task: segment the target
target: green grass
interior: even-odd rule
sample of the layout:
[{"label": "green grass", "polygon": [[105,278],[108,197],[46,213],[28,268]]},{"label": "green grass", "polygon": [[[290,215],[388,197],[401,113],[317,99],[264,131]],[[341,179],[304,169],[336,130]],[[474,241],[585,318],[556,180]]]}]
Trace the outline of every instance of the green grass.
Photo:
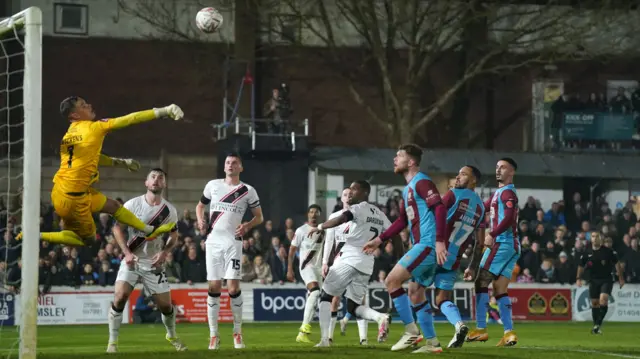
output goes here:
[{"label": "green grass", "polygon": [[[399,324],[392,324],[389,342],[375,345],[376,325],[369,324],[369,338],[372,345],[368,347],[358,346],[357,328],[355,321],[350,323],[345,337],[340,336],[337,328],[334,347],[317,349],[310,345],[297,344],[295,339],[299,325],[294,323],[268,324],[250,323],[244,325],[244,335],[247,348],[243,350],[233,350],[231,328],[228,324],[220,327],[222,349],[216,353],[208,352],[208,326],[200,324],[178,324],[178,333],[189,348],[189,352],[177,353],[164,338],[164,327],[160,325],[123,325],[121,329],[118,355],[104,355],[108,337],[107,325],[83,326],[46,326],[38,328],[38,358],[63,358],[67,359],[105,357],[146,359],[151,358],[206,358],[215,357],[275,359],[293,358],[316,359],[329,357],[334,358],[370,359],[399,358],[411,352],[390,352],[390,346],[398,340],[402,329]],[[537,358],[563,359],[610,358],[640,358],[639,324],[607,323],[603,326],[604,335],[594,336],[590,334],[590,323],[517,323],[516,327],[520,341],[516,347],[496,349],[495,345],[503,332],[500,326],[489,326],[490,338],[488,343],[467,343],[462,349],[448,350],[439,355],[449,358],[516,358],[520,359]],[[17,358],[17,332],[15,328],[4,328],[0,333],[0,357]],[[443,346],[447,344],[453,333],[453,328],[447,324],[437,324],[436,328]],[[314,341],[319,339],[319,328],[315,322],[312,337]]]}]

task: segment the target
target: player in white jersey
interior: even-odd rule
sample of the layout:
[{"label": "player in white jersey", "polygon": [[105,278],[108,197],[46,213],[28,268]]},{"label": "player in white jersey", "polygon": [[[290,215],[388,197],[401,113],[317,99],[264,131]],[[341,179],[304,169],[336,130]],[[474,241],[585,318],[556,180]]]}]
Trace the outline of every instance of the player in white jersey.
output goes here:
[{"label": "player in white jersey", "polygon": [[307,222],[296,230],[289,251],[287,277],[289,281],[294,282],[295,278],[293,264],[296,253],[300,248],[300,273],[308,291],[303,318],[303,322],[299,330],[299,334],[296,338],[296,342],[312,343],[308,336],[311,332],[311,322],[316,309],[320,291],[320,284],[322,280],[321,266],[322,260],[322,248],[323,236],[319,234],[311,237],[307,236],[310,229],[316,227],[322,211],[321,207],[313,203],[308,209],[307,214]]},{"label": "player in white jersey", "polygon": [[[210,337],[209,350],[219,349],[218,317],[220,308],[220,299],[223,279],[227,281],[227,288],[230,299],[234,325],[233,339],[235,348],[240,349],[245,347],[241,330],[243,301],[240,287],[241,271],[242,237],[263,221],[263,217],[258,196],[254,188],[247,184],[240,181],[239,174],[243,171],[242,160],[238,154],[231,154],[226,157],[224,165],[225,178],[211,181],[207,183],[201,199],[196,208],[198,227],[201,233],[207,233],[205,256],[208,286],[207,309]],[[254,217],[248,222],[242,224],[242,218],[249,208]],[[204,214],[206,205],[210,206],[210,220],[208,225]]]},{"label": "player in white jersey", "polygon": [[361,304],[366,296],[369,279],[373,271],[374,257],[363,252],[361,247],[391,225],[387,217],[375,206],[367,202],[371,187],[367,181],[356,181],[350,185],[350,209],[345,211],[339,216],[309,230],[309,237],[317,232],[336,227],[344,223],[349,223],[349,230],[345,237],[345,244],[337,255],[337,261],[329,270],[322,287],[319,316],[322,335],[321,340],[317,347],[323,347],[330,346],[329,333],[331,318],[331,304],[333,297],[342,295],[346,290],[347,304],[347,309],[353,316],[368,320],[376,321],[379,326],[378,341],[383,342],[387,338],[389,326],[389,317]]},{"label": "player in white jersey", "polygon": [[[177,243],[178,235],[176,226],[170,233],[167,243],[161,238],[146,240],[144,233],[128,226],[128,241],[121,224],[116,224],[113,228],[113,234],[124,255],[116,280],[114,299],[108,316],[109,332],[108,353],[116,353],[119,331],[123,319],[122,313],[132,291],[137,283],[142,283],[146,293],[150,294],[162,315],[162,321],[167,331],[166,338],[178,351],[184,351],[188,349],[177,336],[175,327],[176,319],[176,309],[172,306],[170,291],[164,270],[164,262],[166,257],[172,250]],[[123,205],[146,224],[156,226],[168,223],[177,223],[178,219],[176,208],[162,197],[162,193],[166,185],[166,174],[162,169],[156,168],[151,170],[146,179],[145,184],[147,191],[144,195],[131,199]]]},{"label": "player in white jersey", "polygon": [[[323,266],[322,273],[325,278],[330,267],[336,263],[335,255],[341,251],[346,239],[345,235],[349,233],[349,223],[343,223],[337,227],[331,228],[326,230],[324,243]],[[336,325],[338,321],[338,313],[341,302],[341,296],[335,296],[332,301],[331,306],[331,320],[329,330],[329,342],[333,344],[333,337]],[[350,188],[345,188],[341,195],[341,200],[343,209],[333,213],[329,216],[329,220],[338,217],[346,210],[350,209],[349,201],[350,195]],[[367,332],[368,334],[368,321],[361,318],[357,320],[361,345],[368,345]],[[340,331],[342,336],[346,335],[346,329],[348,322],[352,316],[348,311],[340,321]],[[364,297],[363,305],[367,305],[367,296]]]},{"label": "player in white jersey", "polygon": [[[322,275],[324,279],[328,273],[329,268],[335,263],[335,256],[340,250],[344,244],[344,231],[348,229],[348,224],[342,224],[337,227],[328,229],[326,229],[323,252],[323,258]],[[341,296],[335,296],[332,301],[331,308],[331,319],[329,331],[329,341],[332,343],[340,305],[341,301]],[[350,188],[345,188],[342,192],[341,197],[341,201],[343,209],[333,213],[329,216],[328,221],[341,215],[343,211],[349,209]],[[347,315],[351,315],[347,313],[344,318],[340,321],[341,325],[341,334],[346,335],[346,325],[348,320]]]}]

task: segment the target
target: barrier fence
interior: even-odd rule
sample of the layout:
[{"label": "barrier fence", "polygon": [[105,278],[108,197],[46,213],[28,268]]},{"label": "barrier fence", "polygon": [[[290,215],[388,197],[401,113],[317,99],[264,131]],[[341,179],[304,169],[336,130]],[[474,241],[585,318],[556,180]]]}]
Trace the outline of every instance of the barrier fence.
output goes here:
[{"label": "barrier fence", "polygon": [[[512,284],[509,291],[513,306],[513,318],[517,321],[591,321],[591,307],[587,288],[563,285]],[[113,295],[113,287],[82,287],[78,289],[67,287],[54,287],[51,292],[41,296],[38,301],[38,325],[107,324],[107,318]],[[250,284],[241,284],[244,301],[243,318],[244,322],[297,322],[302,320],[306,298],[306,291],[302,285],[287,284],[270,286]],[[207,319],[207,284],[192,285],[178,284],[172,286],[172,300],[178,311],[178,322],[206,323]],[[615,283],[606,320],[624,322],[640,322],[640,284],[627,284],[622,289]],[[472,285],[468,283],[457,283],[454,292],[454,299],[464,320],[475,320],[475,297]],[[5,326],[16,325],[20,314],[19,295],[4,292],[0,297],[0,324]],[[391,299],[381,284],[371,284],[368,293],[369,304],[374,310],[395,314]],[[220,322],[232,322],[232,316],[229,297],[225,290],[221,297]],[[123,322],[132,323],[136,300],[141,292],[137,288],[132,294],[124,314]],[[345,315],[346,304],[343,300],[338,317]],[[434,315],[437,321],[446,320],[437,310]],[[428,295],[433,303],[434,291],[428,290]]]}]

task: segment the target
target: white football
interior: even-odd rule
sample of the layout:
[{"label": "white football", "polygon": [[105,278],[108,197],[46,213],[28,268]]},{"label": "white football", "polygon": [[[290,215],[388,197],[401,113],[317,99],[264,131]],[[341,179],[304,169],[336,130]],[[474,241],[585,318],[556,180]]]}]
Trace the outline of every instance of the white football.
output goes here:
[{"label": "white football", "polygon": [[197,13],[196,18],[196,25],[198,29],[206,33],[211,33],[216,31],[223,23],[223,17],[218,10],[212,7],[207,7],[202,9]]}]

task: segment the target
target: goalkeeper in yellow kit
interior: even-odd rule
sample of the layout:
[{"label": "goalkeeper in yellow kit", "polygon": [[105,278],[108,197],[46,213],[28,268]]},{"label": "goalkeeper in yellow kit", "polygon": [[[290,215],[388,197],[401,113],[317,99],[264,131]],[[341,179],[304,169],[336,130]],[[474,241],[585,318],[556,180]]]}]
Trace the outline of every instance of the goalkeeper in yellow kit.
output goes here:
[{"label": "goalkeeper in yellow kit", "polygon": [[99,120],[95,121],[95,114],[90,104],[80,97],[68,97],[60,103],[60,114],[71,122],[68,130],[61,141],[60,153],[61,160],[60,167],[53,179],[54,185],[51,194],[52,203],[57,214],[62,218],[64,231],[40,233],[41,239],[52,243],[61,243],[76,246],[88,245],[96,239],[96,228],[92,213],[98,212],[111,214],[119,222],[144,232],[151,238],[169,232],[176,224],[170,223],[155,227],[145,224],[117,201],[109,198],[92,188],[92,184],[99,180],[98,166],[113,166],[126,168],[136,172],[140,166],[135,160],[112,158],[101,153],[104,138],[110,131],[164,117],[181,120],[184,115],[181,109],[175,105],[132,113],[122,117]]}]

